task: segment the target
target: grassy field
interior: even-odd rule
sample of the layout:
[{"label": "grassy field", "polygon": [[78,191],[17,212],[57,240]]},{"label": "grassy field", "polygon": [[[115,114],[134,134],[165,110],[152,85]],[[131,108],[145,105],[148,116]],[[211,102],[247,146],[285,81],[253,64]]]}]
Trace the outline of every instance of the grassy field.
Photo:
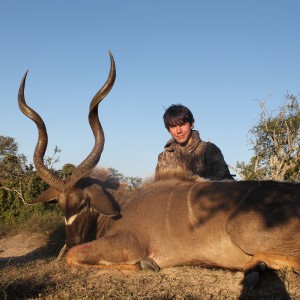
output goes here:
[{"label": "grassy field", "polygon": [[[49,228],[43,232],[22,232],[17,239],[7,234],[0,239],[0,299],[277,299],[300,299],[300,275],[292,271],[268,272],[262,276],[254,291],[246,292],[243,285],[243,274],[239,272],[234,272],[218,269],[210,269],[198,266],[165,268],[158,273],[148,271],[132,272],[122,272],[115,270],[102,270],[90,268],[84,269],[70,269],[66,264],[64,258],[57,262],[56,257],[64,241],[64,230],[62,225],[48,233]],[[33,234],[41,244],[29,245],[28,240],[32,242]],[[25,248],[23,255],[16,255],[16,251],[21,247]],[[28,253],[24,252],[28,244]],[[11,255],[7,255],[7,251],[11,251]],[[7,250],[1,252],[1,248]],[[17,234],[14,229],[13,234]]]}]

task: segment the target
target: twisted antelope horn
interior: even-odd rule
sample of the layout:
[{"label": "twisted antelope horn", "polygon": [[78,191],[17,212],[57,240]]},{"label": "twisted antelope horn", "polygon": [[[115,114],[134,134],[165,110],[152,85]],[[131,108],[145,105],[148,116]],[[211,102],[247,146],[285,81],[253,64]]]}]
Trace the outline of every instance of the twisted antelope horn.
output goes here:
[{"label": "twisted antelope horn", "polygon": [[26,103],[24,93],[26,78],[29,70],[27,70],[21,82],[18,95],[18,101],[20,109],[27,117],[34,121],[38,129],[38,141],[34,153],[34,164],[40,177],[51,186],[60,191],[64,191],[66,187],[69,187],[74,185],[82,178],[90,172],[96,166],[100,159],[104,145],[104,134],[98,115],[98,106],[99,104],[111,90],[115,81],[116,75],[116,70],[113,55],[109,50],[111,64],[108,78],[106,82],[93,98],[90,104],[89,115],[89,121],[95,140],[94,146],[91,152],[88,156],[74,171],[69,182],[67,184],[53,172],[46,167],[43,160],[47,147],[48,141],[48,137],[45,124],[40,116],[30,107]]},{"label": "twisted antelope horn", "polygon": [[114,84],[116,76],[116,71],[114,59],[112,53],[109,51],[111,65],[110,66],[110,72],[108,78],[106,82],[103,86],[96,94],[93,98],[90,104],[89,113],[89,122],[95,139],[95,143],[93,148],[91,152],[88,156],[74,171],[68,184],[70,186],[75,185],[79,180],[92,171],[99,161],[103,150],[104,144],[105,139],[103,129],[99,120],[98,113],[98,106],[99,104],[111,90]]},{"label": "twisted antelope horn", "polygon": [[33,157],[34,164],[39,175],[46,183],[60,191],[63,191],[66,185],[64,181],[60,178],[53,172],[46,167],[43,160],[47,147],[48,141],[48,137],[46,127],[41,117],[30,107],[26,103],[24,93],[26,78],[28,73],[28,69],[22,79],[19,90],[18,97],[18,102],[20,110],[29,118],[34,121],[38,129],[38,141],[36,145]]}]

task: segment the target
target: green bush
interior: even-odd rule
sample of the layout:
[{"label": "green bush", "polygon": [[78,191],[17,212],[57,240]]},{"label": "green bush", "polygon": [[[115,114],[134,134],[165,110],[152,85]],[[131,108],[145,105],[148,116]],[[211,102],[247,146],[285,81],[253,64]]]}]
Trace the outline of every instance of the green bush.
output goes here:
[{"label": "green bush", "polygon": [[[58,216],[62,215],[56,203],[40,203],[32,205],[29,205],[23,202],[17,192],[16,193],[13,189],[9,190],[7,188],[0,188],[0,224],[11,224],[9,225],[17,224],[21,224],[30,219],[35,215],[42,215],[49,212],[54,215]],[[23,200],[27,200],[28,198],[32,199],[35,197],[28,197],[28,194],[32,194],[32,191],[26,191],[25,196]]]},{"label": "green bush", "polygon": [[27,235],[31,235],[37,233],[48,234],[55,231],[59,228],[64,228],[64,219],[62,215],[59,215],[50,211],[46,211],[44,214],[36,213],[29,216],[26,220],[22,222],[19,220],[21,222],[5,223],[1,223],[0,230],[0,238],[8,236],[14,235],[21,232]]}]

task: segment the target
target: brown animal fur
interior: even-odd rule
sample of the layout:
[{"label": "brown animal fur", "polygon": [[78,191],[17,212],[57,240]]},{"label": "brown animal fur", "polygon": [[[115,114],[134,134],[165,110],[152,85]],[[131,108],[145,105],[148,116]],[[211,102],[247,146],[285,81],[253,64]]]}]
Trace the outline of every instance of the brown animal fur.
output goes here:
[{"label": "brown animal fur", "polygon": [[[112,221],[104,236],[96,241],[72,248],[67,255],[68,264],[111,265],[130,264],[134,265],[150,257],[160,267],[187,264],[199,264],[211,266],[217,266],[229,269],[247,271],[252,265],[251,260],[257,262],[256,257],[260,258],[262,252],[265,258],[279,257],[281,262],[277,266],[300,269],[300,252],[299,185],[275,182],[198,182],[194,180],[183,181],[175,178],[169,180],[162,180],[146,186],[135,194],[125,208],[121,208],[122,218]],[[270,268],[277,268],[271,259],[264,259]]]}]

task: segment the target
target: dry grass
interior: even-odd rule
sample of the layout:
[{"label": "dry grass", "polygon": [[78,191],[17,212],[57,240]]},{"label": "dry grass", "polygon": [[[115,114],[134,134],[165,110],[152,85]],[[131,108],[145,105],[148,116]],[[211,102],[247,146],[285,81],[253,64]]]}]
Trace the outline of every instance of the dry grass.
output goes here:
[{"label": "dry grass", "polygon": [[215,270],[198,267],[179,267],[167,268],[158,273],[147,271],[128,273],[122,273],[116,270],[106,271],[95,269],[69,269],[64,260],[56,261],[54,257],[42,259],[28,256],[28,259],[21,262],[13,259],[2,264],[0,274],[0,299],[296,299],[300,298],[300,288],[299,275],[293,272],[269,272],[264,275],[254,291],[247,293],[243,290],[242,280],[244,275],[239,272],[231,272],[224,270]]},{"label": "dry grass", "polygon": [[[82,269],[70,269],[66,264],[64,259],[56,262],[56,257],[64,242],[64,225],[58,226],[51,234],[47,234],[50,227],[46,224],[45,230],[38,234],[44,234],[40,244],[29,247],[23,256],[13,249],[22,247],[36,235],[36,229],[32,235],[31,230],[15,239],[7,236],[0,240],[0,299],[100,299],[149,299],[184,299],[188,300],[197,299],[287,299],[300,300],[300,275],[292,271],[268,272],[262,276],[254,291],[246,292],[243,286],[243,274],[239,272],[233,272],[217,269],[209,269],[201,267],[176,267],[163,269],[158,274],[149,271],[131,272],[121,272],[116,270]],[[7,251],[7,244],[11,248],[11,255]],[[31,229],[35,228],[32,223]]]}]

